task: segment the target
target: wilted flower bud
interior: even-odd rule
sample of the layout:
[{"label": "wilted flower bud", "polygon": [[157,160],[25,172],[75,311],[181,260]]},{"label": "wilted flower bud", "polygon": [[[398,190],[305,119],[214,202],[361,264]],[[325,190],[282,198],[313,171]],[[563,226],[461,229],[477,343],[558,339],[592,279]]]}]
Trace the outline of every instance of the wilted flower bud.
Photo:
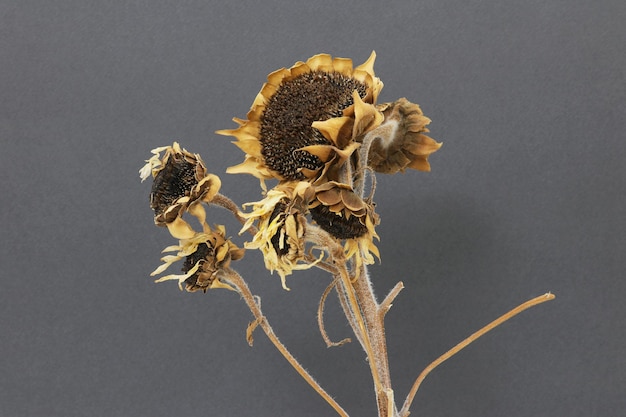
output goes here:
[{"label": "wilted flower bud", "polygon": [[266,198],[258,202],[244,205],[253,207],[252,213],[243,214],[248,220],[241,231],[244,231],[251,227],[253,223],[257,223],[257,232],[252,241],[245,244],[246,248],[262,250],[266,268],[271,271],[275,270],[279,273],[283,287],[288,290],[284,278],[294,270],[310,268],[315,263],[302,263],[305,253],[306,214],[308,202],[312,197],[313,191],[309,183],[305,182],[288,182],[280,184],[268,192]]},{"label": "wilted flower bud", "polygon": [[368,133],[366,140],[371,140],[368,156],[368,165],[377,172],[392,174],[410,168],[422,171],[430,171],[430,166],[428,160],[428,156],[439,149],[442,144],[437,142],[425,134],[429,131],[426,127],[431,120],[424,116],[419,106],[402,98],[392,103],[381,104],[377,107],[384,114],[384,121],[379,127]]}]

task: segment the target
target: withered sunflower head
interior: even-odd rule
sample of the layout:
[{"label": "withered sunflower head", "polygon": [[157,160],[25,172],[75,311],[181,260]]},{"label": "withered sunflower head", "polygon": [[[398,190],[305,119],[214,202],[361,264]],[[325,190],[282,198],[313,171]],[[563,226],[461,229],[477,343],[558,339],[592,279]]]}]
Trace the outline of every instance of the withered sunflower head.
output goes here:
[{"label": "withered sunflower head", "polygon": [[[150,205],[155,214],[155,223],[160,226],[169,226],[174,222],[178,221],[186,210],[197,216],[203,216],[203,210],[199,206],[199,202],[210,202],[219,191],[221,184],[220,178],[208,172],[199,154],[193,154],[181,148],[176,141],[172,146],[157,148],[152,151],[153,155],[147,162],[140,172],[143,181],[150,175],[154,178],[150,195]],[[159,155],[164,152],[163,157]]]},{"label": "withered sunflower head", "polygon": [[349,258],[355,255],[359,256],[357,262],[364,258],[367,263],[374,262],[371,253],[379,257],[378,250],[372,240],[378,237],[375,231],[375,227],[379,222],[379,218],[374,209],[373,204],[366,201],[357,195],[349,185],[333,181],[329,181],[316,187],[315,199],[310,204],[310,212],[313,219],[321,228],[337,239],[346,240],[346,251]]},{"label": "withered sunflower head", "polygon": [[314,192],[310,184],[306,182],[283,182],[268,192],[266,198],[258,202],[244,205],[253,207],[252,212],[243,214],[248,220],[241,231],[247,230],[256,222],[257,232],[252,241],[245,244],[246,249],[259,249],[263,254],[266,268],[271,271],[277,271],[281,279],[283,288],[287,289],[285,277],[291,274],[293,270],[308,269],[316,262],[305,262],[305,249],[306,215],[308,203],[312,198]]},{"label": "withered sunflower head", "polygon": [[205,223],[203,233],[196,232],[192,237],[180,240],[178,245],[166,248],[163,252],[176,252],[176,255],[166,255],[161,259],[164,263],[151,273],[151,277],[157,275],[166,270],[169,266],[178,261],[183,260],[182,274],[171,274],[160,278],[155,281],[160,282],[170,280],[177,280],[181,291],[184,283],[186,290],[192,292],[200,290],[205,291],[214,288],[224,288],[233,289],[223,278],[220,272],[229,267],[231,261],[241,259],[244,254],[244,249],[239,248],[225,237],[225,230],[223,226],[216,226],[213,230]]},{"label": "withered sunflower head", "polygon": [[234,118],[239,128],[228,130],[221,130],[216,133],[236,137],[235,144],[246,153],[245,162],[228,169],[228,173],[249,173],[263,180],[273,178],[292,181],[316,179],[329,163],[343,162],[355,148],[350,144],[382,122],[382,115],[374,106],[383,83],[374,75],[373,67],[375,56],[373,52],[369,59],[363,64],[353,69],[351,59],[334,58],[326,54],[315,55],[305,62],[298,62],[288,69],[283,68],[271,73],[253,103],[246,120]]},{"label": "withered sunflower head", "polygon": [[430,171],[430,165],[428,161],[429,155],[439,149],[442,145],[425,134],[429,131],[426,126],[430,123],[430,119],[424,116],[419,106],[402,98],[390,103],[381,104],[377,107],[384,114],[384,122],[379,126],[367,134],[367,140],[371,139],[368,156],[368,165],[377,172],[392,174],[410,168],[422,171]]},{"label": "withered sunflower head", "polygon": [[345,184],[334,181],[329,181],[320,185],[315,188],[315,198],[310,205],[310,210],[312,217],[320,227],[333,236],[338,239],[345,239],[358,238],[367,232],[367,228],[365,220],[366,216],[377,217],[374,212],[372,205],[368,203],[356,194],[350,185]]}]

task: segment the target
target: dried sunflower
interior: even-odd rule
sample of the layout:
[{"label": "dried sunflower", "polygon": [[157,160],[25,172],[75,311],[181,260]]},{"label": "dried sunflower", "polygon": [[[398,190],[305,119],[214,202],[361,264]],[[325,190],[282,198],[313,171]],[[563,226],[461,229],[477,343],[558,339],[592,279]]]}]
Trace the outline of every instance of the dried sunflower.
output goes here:
[{"label": "dried sunflower", "polygon": [[[377,106],[384,116],[384,122],[374,130],[368,133],[365,146],[369,145],[368,154],[368,165],[377,172],[392,174],[410,168],[422,171],[430,171],[430,166],[428,160],[429,155],[439,149],[442,145],[425,134],[430,131],[425,127],[430,123],[430,119],[424,116],[419,106],[402,98],[392,103],[387,103]],[[371,145],[366,143],[371,140]]]},{"label": "dried sunflower", "polygon": [[[139,172],[143,182],[150,174],[154,178],[150,198],[150,205],[155,214],[154,221],[158,226],[167,226],[174,237],[179,238],[187,238],[193,235],[193,231],[181,217],[186,210],[203,222],[204,218],[204,209],[200,203],[211,201],[219,191],[221,185],[221,181],[218,176],[208,173],[200,155],[191,153],[182,148],[176,141],[172,146],[161,147],[152,150],[153,155]],[[163,151],[164,155],[160,156]]]},{"label": "dried sunflower", "polygon": [[333,181],[329,181],[315,187],[315,198],[309,206],[312,218],[321,228],[336,238],[346,241],[346,253],[348,258],[358,254],[357,262],[363,260],[367,263],[374,263],[373,254],[379,257],[379,252],[372,240],[378,237],[375,231],[375,227],[379,222],[379,217],[374,211],[374,205],[364,200],[356,194],[350,185]]},{"label": "dried sunflower", "polygon": [[244,249],[239,248],[229,240],[225,238],[225,230],[223,226],[217,226],[213,229],[204,223],[202,232],[197,232],[189,238],[181,239],[178,245],[168,247],[162,252],[178,252],[174,255],[167,255],[160,259],[165,262],[151,273],[151,277],[161,273],[174,263],[184,259],[182,270],[183,274],[172,274],[159,278],[154,282],[161,282],[169,280],[177,280],[180,290],[184,282],[186,290],[192,292],[200,290],[206,292],[207,289],[222,288],[233,289],[228,283],[220,279],[220,272],[229,266],[231,261],[241,259],[244,254]]},{"label": "dried sunflower", "polygon": [[240,126],[236,129],[220,130],[216,133],[236,137],[235,144],[246,153],[244,162],[228,169],[228,173],[249,173],[262,181],[269,179],[296,181],[318,179],[330,165],[344,161],[357,146],[353,143],[381,123],[384,116],[374,107],[383,83],[375,76],[373,68],[376,53],[372,53],[365,63],[353,69],[351,59],[334,58],[326,54],[315,55],[305,62],[298,62],[288,69],[283,68],[271,73],[253,103],[246,120],[237,118],[233,119]]},{"label": "dried sunflower", "polygon": [[258,231],[251,242],[245,244],[246,248],[262,250],[266,268],[271,271],[277,271],[280,277],[283,288],[287,289],[285,277],[295,270],[308,269],[316,263],[303,263],[305,254],[305,247],[306,217],[308,202],[312,199],[314,192],[310,184],[306,182],[282,182],[267,193],[266,197],[259,202],[244,204],[244,206],[252,206],[253,211],[241,215],[248,219],[241,231],[249,229],[256,221]]}]

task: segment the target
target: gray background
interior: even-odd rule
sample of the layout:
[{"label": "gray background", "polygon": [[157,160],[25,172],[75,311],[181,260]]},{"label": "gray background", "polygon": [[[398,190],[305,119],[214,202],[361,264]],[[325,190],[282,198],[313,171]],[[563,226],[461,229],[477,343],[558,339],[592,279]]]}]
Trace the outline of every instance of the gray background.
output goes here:
[{"label": "gray background", "polygon": [[[431,159],[433,172],[377,177],[382,263],[371,268],[378,294],[383,295],[400,279],[406,283],[387,318],[392,374],[399,403],[422,367],[469,334],[527,298],[552,290],[558,299],[526,312],[483,338],[434,371],[425,381],[412,407],[414,416],[617,416],[626,408],[625,302],[625,129],[626,5],[624,1],[368,1],[263,2],[143,1],[21,1],[0,2],[0,191],[2,206],[0,213],[0,416],[331,416],[336,414],[291,369],[259,330],[252,349],[245,342],[245,329],[251,315],[233,292],[180,293],[174,283],[154,285],[148,275],[159,263],[160,250],[173,242],[164,230],[154,227],[148,204],[149,184],[141,184],[136,173],[153,148],[178,140],[189,150],[201,153],[210,170],[223,178],[223,192],[239,203],[260,199],[258,184],[254,177],[223,175],[225,168],[241,161],[244,154],[214,130],[233,127],[232,116],[243,117],[269,72],[322,51],[362,62],[376,49],[376,72],[385,84],[380,101],[406,97],[418,103],[432,120],[431,135],[445,144]],[[327,350],[314,323],[317,302],[329,279],[319,271],[306,271],[290,278],[291,293],[281,290],[278,277],[267,274],[256,252],[235,266],[247,278],[281,339],[352,416],[376,415],[369,371],[357,344]],[[333,297],[327,308],[328,331],[336,341],[350,334]],[[222,211],[212,211],[212,221],[225,224],[238,242],[238,227]]]}]

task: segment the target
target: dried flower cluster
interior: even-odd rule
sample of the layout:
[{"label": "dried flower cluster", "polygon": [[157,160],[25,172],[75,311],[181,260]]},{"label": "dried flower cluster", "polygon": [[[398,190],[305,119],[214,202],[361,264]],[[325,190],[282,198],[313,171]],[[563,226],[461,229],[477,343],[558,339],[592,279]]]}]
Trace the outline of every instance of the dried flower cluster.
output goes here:
[{"label": "dried flower cluster", "polygon": [[[150,202],[156,225],[166,227],[179,244],[166,247],[162,263],[151,275],[158,276],[177,261],[182,261],[182,273],[163,276],[156,281],[174,280],[188,291],[225,288],[239,292],[256,319],[248,328],[249,342],[255,327],[261,326],[270,339],[296,369],[340,415],[348,415],[308,374],[277,339],[261,311],[258,299],[252,295],[245,280],[231,268],[231,262],[243,258],[245,249],[260,249],[267,269],[278,273],[283,287],[287,289],[286,277],[296,270],[317,267],[330,273],[332,280],[321,298],[318,319],[321,334],[330,346],[340,344],[329,341],[324,330],[323,305],[328,292],[335,291],[354,334],[368,356],[374,384],[380,416],[407,416],[410,398],[401,410],[396,409],[388,366],[383,318],[403,283],[398,284],[382,302],[376,301],[366,267],[381,256],[375,244],[376,228],[380,220],[374,209],[375,173],[393,174],[410,169],[430,171],[428,157],[442,146],[427,135],[429,121],[418,106],[403,98],[387,103],[377,103],[383,84],[374,72],[375,53],[362,64],[354,68],[351,60],[320,54],[271,73],[254,100],[245,119],[234,118],[237,128],[216,131],[221,135],[235,137],[234,144],[245,153],[244,162],[228,169],[228,173],[246,173],[259,179],[263,196],[259,201],[245,203],[240,207],[220,193],[221,180],[208,172],[200,156],[182,149],[178,143],[155,149],[140,172],[141,179],[153,178]],[[240,248],[228,238],[223,225],[208,226],[206,208],[211,205],[227,208],[241,224],[240,234],[247,232],[253,237]],[[188,221],[190,217],[200,224],[198,231]],[[275,185],[268,190],[268,179]]]}]

